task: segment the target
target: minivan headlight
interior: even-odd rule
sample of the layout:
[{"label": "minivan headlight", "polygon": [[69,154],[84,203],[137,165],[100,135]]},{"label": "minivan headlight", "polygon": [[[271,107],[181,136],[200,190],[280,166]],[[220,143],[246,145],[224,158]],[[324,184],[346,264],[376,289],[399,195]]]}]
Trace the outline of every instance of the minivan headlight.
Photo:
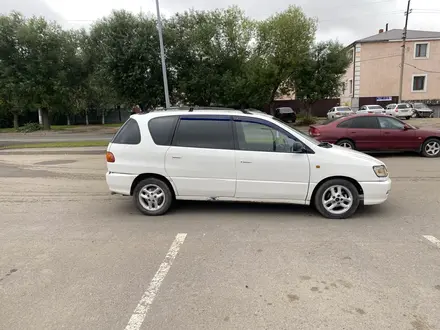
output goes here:
[{"label": "minivan headlight", "polygon": [[373,166],[373,169],[377,177],[386,177],[388,176],[388,172],[386,166],[382,165],[378,165],[380,166]]}]

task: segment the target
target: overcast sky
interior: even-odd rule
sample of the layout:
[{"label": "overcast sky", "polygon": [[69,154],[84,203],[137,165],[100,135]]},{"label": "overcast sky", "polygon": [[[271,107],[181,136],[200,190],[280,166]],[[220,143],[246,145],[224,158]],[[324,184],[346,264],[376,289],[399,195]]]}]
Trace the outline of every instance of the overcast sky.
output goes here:
[{"label": "overcast sky", "polygon": [[[232,5],[236,5],[242,8],[250,17],[262,19],[293,4],[301,6],[307,15],[318,18],[319,24],[317,40],[336,39],[347,44],[359,39],[376,34],[380,28],[384,28],[386,23],[389,23],[389,29],[404,27],[404,12],[406,8],[407,0],[299,0],[295,2],[284,0],[255,0],[160,0],[161,11],[164,16],[168,16],[176,12],[192,8],[199,10],[204,10],[216,8],[225,8]],[[0,0],[0,13],[6,13],[14,9],[20,11],[26,15],[42,15],[51,20],[56,20],[65,27],[77,27],[86,26],[95,20],[109,14],[112,9],[123,9],[135,12],[142,11],[155,13],[155,0]],[[412,13],[409,20],[409,29],[440,31],[440,0],[412,0]]]}]

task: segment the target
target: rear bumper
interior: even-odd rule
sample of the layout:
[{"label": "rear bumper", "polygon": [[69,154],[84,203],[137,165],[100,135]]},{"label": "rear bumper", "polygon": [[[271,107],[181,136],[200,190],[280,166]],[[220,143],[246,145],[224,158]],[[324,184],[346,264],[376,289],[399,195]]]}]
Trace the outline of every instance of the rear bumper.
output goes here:
[{"label": "rear bumper", "polygon": [[131,187],[136,177],[136,175],[124,174],[111,172],[107,172],[106,175],[106,180],[109,190],[113,193],[118,194],[125,195],[129,196],[131,191]]},{"label": "rear bumper", "polygon": [[380,204],[386,201],[389,195],[391,188],[391,179],[388,177],[386,181],[370,182],[359,182],[362,188],[364,193],[364,205],[371,205]]}]

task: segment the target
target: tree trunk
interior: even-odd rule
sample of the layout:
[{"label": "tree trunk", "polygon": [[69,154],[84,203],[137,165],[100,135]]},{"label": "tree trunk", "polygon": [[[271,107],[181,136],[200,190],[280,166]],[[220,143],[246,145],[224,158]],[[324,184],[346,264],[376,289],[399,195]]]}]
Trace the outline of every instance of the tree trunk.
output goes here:
[{"label": "tree trunk", "polygon": [[19,117],[17,113],[14,113],[13,116],[13,121],[14,129],[18,129],[19,127]]},{"label": "tree trunk", "polygon": [[42,112],[40,108],[38,110],[39,124],[42,125],[43,125]]},{"label": "tree trunk", "polygon": [[70,126],[71,124],[70,116],[68,114],[67,116],[67,125]]},{"label": "tree trunk", "polygon": [[49,110],[47,108],[43,108],[41,109],[43,125],[43,130],[50,130]]},{"label": "tree trunk", "polygon": [[269,111],[271,115],[275,115],[274,103],[274,99],[276,95],[276,93],[278,89],[279,85],[272,90],[269,105]]},{"label": "tree trunk", "polygon": [[106,113],[102,112],[102,125],[106,124],[105,123],[105,114]]},{"label": "tree trunk", "polygon": [[89,125],[89,120],[88,113],[86,110],[85,117],[86,121],[86,125]]}]

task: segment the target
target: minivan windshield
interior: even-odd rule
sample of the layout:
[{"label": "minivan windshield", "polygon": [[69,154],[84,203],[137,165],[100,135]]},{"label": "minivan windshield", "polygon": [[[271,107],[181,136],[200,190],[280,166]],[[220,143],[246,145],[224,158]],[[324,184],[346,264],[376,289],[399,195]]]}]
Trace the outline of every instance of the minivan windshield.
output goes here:
[{"label": "minivan windshield", "polygon": [[307,140],[315,145],[318,145],[322,142],[320,142],[306,134],[307,133],[302,132],[299,130],[286,124],[282,121],[279,119],[275,117],[271,117],[278,123],[278,125],[288,131],[291,130],[295,131],[295,133],[297,133]]}]

